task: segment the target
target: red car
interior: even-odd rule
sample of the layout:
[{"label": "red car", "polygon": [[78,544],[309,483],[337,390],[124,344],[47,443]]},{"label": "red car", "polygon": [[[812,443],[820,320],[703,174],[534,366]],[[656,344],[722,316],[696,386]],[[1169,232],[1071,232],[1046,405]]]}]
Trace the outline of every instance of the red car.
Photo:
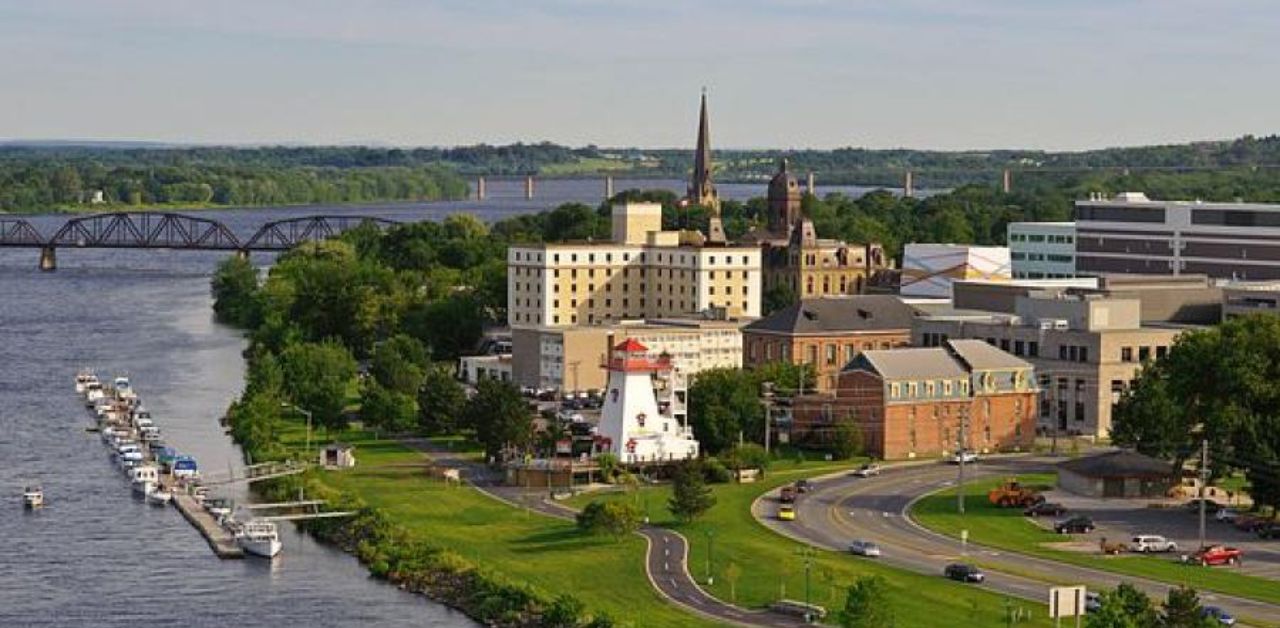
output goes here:
[{"label": "red car", "polygon": [[1238,565],[1241,561],[1243,552],[1237,548],[1220,545],[1213,545],[1202,548],[1193,554],[1186,558],[1187,561],[1201,565]]}]

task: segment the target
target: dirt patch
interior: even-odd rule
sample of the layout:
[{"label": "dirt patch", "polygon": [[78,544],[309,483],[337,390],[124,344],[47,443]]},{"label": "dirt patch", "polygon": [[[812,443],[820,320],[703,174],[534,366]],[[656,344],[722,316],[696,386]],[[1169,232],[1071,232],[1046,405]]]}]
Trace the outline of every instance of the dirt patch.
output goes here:
[{"label": "dirt patch", "polygon": [[1097,541],[1065,541],[1061,542],[1053,542],[1041,543],[1040,545],[1045,548],[1058,551],[1087,554],[1092,554],[1102,556],[1099,550],[1099,545]]}]

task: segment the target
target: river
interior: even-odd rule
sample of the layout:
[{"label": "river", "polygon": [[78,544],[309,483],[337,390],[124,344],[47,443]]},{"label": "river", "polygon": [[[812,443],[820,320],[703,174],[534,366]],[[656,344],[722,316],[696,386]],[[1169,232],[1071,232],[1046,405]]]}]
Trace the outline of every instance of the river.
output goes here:
[{"label": "river", "polygon": [[[0,626],[475,626],[465,615],[371,579],[354,558],[317,543],[288,526],[281,527],[285,551],[273,561],[254,559],[222,561],[214,557],[201,536],[172,509],[153,508],[134,498],[97,435],[84,431],[92,423],[72,387],[76,370],[92,366],[104,377],[127,372],[170,444],[196,457],[206,472],[240,466],[242,457],[216,422],[243,384],[242,338],[238,332],[212,322],[209,277],[224,253],[156,250],[59,250],[57,272],[39,273],[35,249],[0,249],[0,540]],[[601,180],[549,180],[540,182],[534,200],[525,200],[521,181],[490,181],[486,201],[206,210],[198,215],[225,222],[243,240],[266,221],[319,213],[368,214],[402,221],[436,219],[455,212],[470,212],[485,220],[545,209],[569,200],[597,204],[604,190]],[[22,486],[33,481],[44,485],[47,507],[32,514],[21,509]],[[740,199],[763,194],[764,184],[721,184],[722,197]],[[615,181],[616,191],[632,187],[681,189],[681,181]],[[48,236],[66,216],[35,216],[30,219]],[[856,196],[863,188],[824,188]],[[255,253],[255,263],[269,264],[270,256]],[[243,487],[229,495],[246,499]]]}]

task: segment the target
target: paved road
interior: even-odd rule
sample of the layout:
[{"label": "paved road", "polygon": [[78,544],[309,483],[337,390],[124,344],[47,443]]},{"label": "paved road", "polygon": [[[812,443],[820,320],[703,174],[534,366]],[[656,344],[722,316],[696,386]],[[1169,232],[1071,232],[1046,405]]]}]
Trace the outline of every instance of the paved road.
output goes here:
[{"label": "paved road", "polygon": [[[683,536],[666,528],[644,525],[638,532],[647,539],[646,573],[651,583],[661,595],[687,610],[727,624],[781,628],[793,628],[807,625],[797,617],[766,611],[753,611],[722,602],[701,589],[688,571],[688,543]],[[460,468],[467,482],[484,493],[517,507],[526,508],[547,516],[572,520],[576,511],[547,499],[547,494],[540,490],[528,490],[524,487],[503,484],[501,475],[483,465],[463,458],[457,454],[440,448],[427,441],[414,439],[403,442],[426,453],[439,463]]]},{"label": "paved road", "polygon": [[[961,559],[981,564],[988,575],[987,588],[1044,603],[1050,583],[1087,584],[1091,589],[1110,588],[1123,581],[1135,584],[1157,599],[1163,599],[1171,585],[973,545],[963,551],[958,541],[923,529],[906,516],[913,499],[955,483],[955,466],[931,464],[886,469],[884,475],[874,478],[856,478],[846,474],[816,479],[813,490],[798,500],[796,522],[783,522],[775,519],[776,501],[771,497],[762,498],[753,505],[753,514],[766,525],[786,535],[833,550],[843,550],[851,539],[875,541],[884,551],[883,562],[922,573],[940,575],[945,565]],[[1280,606],[1208,592],[1201,592],[1206,603],[1221,606],[1238,615],[1274,622],[1280,621]],[[1024,473],[1045,469],[1049,460],[1024,458],[988,461],[967,467],[967,478]]]}]

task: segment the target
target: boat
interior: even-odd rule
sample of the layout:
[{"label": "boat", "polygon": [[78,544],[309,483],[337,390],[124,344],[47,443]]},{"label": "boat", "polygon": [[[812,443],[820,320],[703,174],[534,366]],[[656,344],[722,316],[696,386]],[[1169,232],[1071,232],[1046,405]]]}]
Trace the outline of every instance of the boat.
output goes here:
[{"label": "boat", "polygon": [[115,392],[116,398],[122,400],[127,400],[136,398],[137,394],[133,391],[129,378],[124,376],[119,376],[114,379],[113,384]]},{"label": "boat", "polygon": [[90,381],[97,381],[97,377],[91,370],[85,369],[77,373],[75,381],[75,389],[77,394],[85,395],[86,388]]},{"label": "boat", "polygon": [[178,456],[177,450],[172,447],[165,446],[153,447],[153,453],[156,460],[163,470],[168,471]]},{"label": "boat", "polygon": [[173,498],[171,491],[159,488],[156,488],[146,493],[145,498],[149,504],[160,506],[166,506]]},{"label": "boat", "polygon": [[147,464],[139,464],[131,469],[130,473],[130,477],[134,491],[144,496],[144,497],[158,488],[159,484],[159,469],[155,465]]},{"label": "boat", "polygon": [[230,516],[233,510],[234,503],[231,499],[223,497],[206,498],[203,502],[204,508],[213,516],[220,521]]},{"label": "boat", "polygon": [[262,519],[252,519],[241,524],[235,534],[237,544],[247,553],[267,558],[273,558],[282,550],[282,544],[279,539],[277,526],[274,522]]},{"label": "boat", "polygon": [[25,487],[23,495],[23,502],[25,507],[32,510],[40,508],[44,505],[44,495],[41,487],[37,485],[34,485]]},{"label": "boat", "polygon": [[105,396],[101,383],[95,380],[90,380],[85,386],[84,394],[87,407],[93,407],[96,401],[104,398]]},{"label": "boat", "polygon": [[176,457],[173,462],[171,472],[175,478],[193,478],[198,476],[198,466],[195,459],[189,456],[182,455]]}]

